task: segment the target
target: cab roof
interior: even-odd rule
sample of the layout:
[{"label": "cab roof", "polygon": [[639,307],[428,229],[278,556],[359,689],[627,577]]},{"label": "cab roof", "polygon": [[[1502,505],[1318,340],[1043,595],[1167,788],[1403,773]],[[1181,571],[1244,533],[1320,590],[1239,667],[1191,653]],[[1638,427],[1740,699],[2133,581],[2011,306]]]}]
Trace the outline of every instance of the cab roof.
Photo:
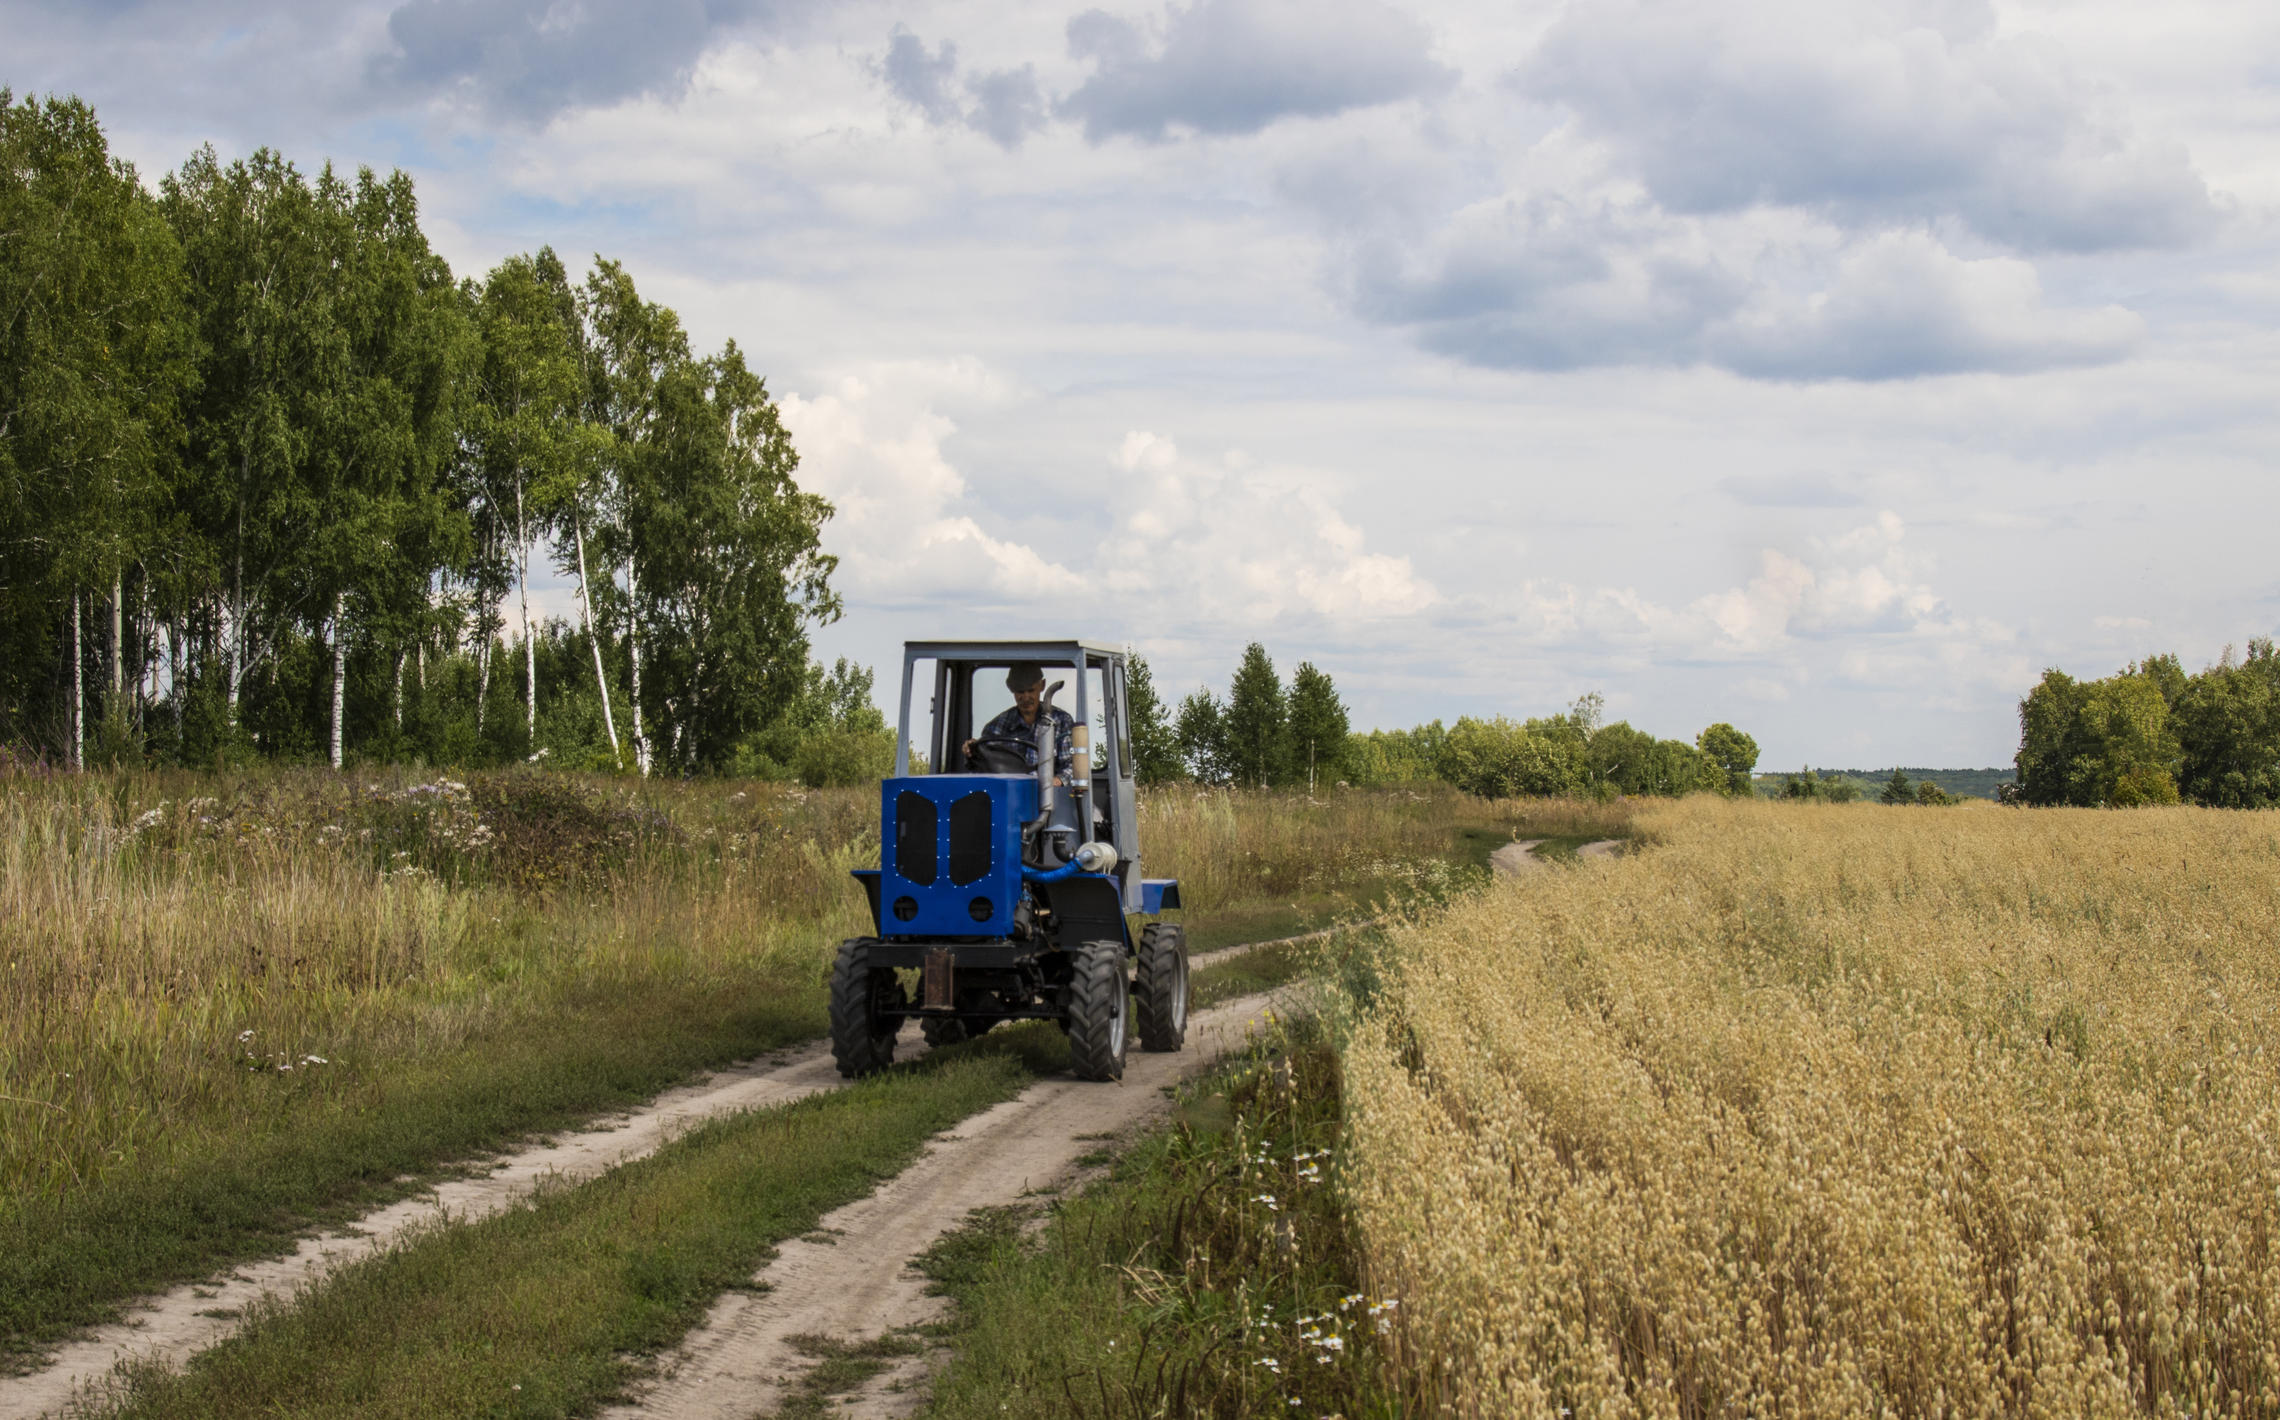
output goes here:
[{"label": "cab roof", "polygon": [[1127,654],[1123,644],[1073,639],[1067,640],[910,641],[905,644],[905,662],[923,659],[958,661],[1013,661],[1066,662],[1074,664],[1078,656],[1121,659]]}]

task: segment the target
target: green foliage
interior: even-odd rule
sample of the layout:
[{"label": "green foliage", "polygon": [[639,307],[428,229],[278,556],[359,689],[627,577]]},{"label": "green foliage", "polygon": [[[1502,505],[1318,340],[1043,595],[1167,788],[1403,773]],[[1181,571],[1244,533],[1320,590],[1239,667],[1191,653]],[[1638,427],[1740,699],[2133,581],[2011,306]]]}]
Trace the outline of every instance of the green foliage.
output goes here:
[{"label": "green foliage", "polygon": [[1470,793],[1495,798],[1578,793],[1584,785],[1584,768],[1576,739],[1535,728],[1544,722],[1516,723],[1500,715],[1487,721],[1464,716],[1450,729],[1442,745],[1436,768],[1441,778]]},{"label": "green foliage", "polygon": [[[95,611],[85,593],[144,586],[181,570],[170,566],[173,514],[166,495],[179,459],[181,395],[192,375],[180,245],[128,165],[113,160],[92,111],[76,99],[23,100],[0,87],[0,734],[58,746],[70,759],[89,716],[84,689],[93,681],[106,718],[124,723],[125,711],[93,656]],[[74,639],[84,660],[73,666]]]},{"label": "green foliage", "polygon": [[1930,780],[1923,780],[1917,786],[1914,800],[1921,805],[1938,807],[1951,806],[1959,802],[1957,798],[1948,794],[1936,783]]},{"label": "green foliage", "polygon": [[1438,761],[1448,733],[1440,721],[1436,720],[1410,730],[1378,730],[1351,735],[1345,757],[1356,786],[1410,785],[1439,780]]},{"label": "green foliage", "polygon": [[1182,700],[1174,729],[1174,739],[1188,777],[1198,783],[1213,785],[1227,783],[1231,776],[1230,757],[1227,749],[1223,708],[1208,688],[1200,688]]},{"label": "green foliage", "polygon": [[2187,802],[2217,807],[2264,808],[2280,806],[2280,657],[2270,639],[2253,639],[2242,661],[2228,648],[2217,663],[2188,675],[2174,656],[2152,656],[2102,680],[2081,681],[2052,668],[2020,703],[2021,740],[2016,758],[2018,801],[2029,805],[2130,806]]},{"label": "green foliage", "polygon": [[1284,690],[1262,643],[1249,643],[1230,684],[1228,699],[1219,722],[1227,775],[1234,783],[1254,787],[1268,787],[1287,783],[1290,770],[1290,716]]},{"label": "green foliage", "polygon": [[1127,718],[1136,778],[1145,785],[1176,781],[1186,776],[1187,766],[1180,739],[1155,688],[1146,658],[1133,654],[1127,660]]},{"label": "green foliage", "polygon": [[873,702],[874,674],[868,669],[840,657],[829,672],[811,663],[799,693],[769,726],[742,737],[729,761],[729,772],[738,776],[776,780],[795,780],[809,787],[856,787],[877,782],[892,771],[895,734]]},{"label": "green foliage", "polygon": [[2172,700],[2172,723],[2181,748],[2178,782],[2180,792],[2195,802],[2218,807],[2265,808],[2280,806],[2280,655],[2271,639],[2250,640],[2246,659],[2236,664],[2229,648],[2218,664],[2193,677]]},{"label": "green foliage", "polygon": [[1696,744],[1702,753],[1726,774],[1725,792],[1731,795],[1747,795],[1751,793],[1751,773],[1757,762],[1759,750],[1755,739],[1725,722],[1717,722],[1705,728],[1697,738]]},{"label": "green foliage", "polygon": [[[406,174],[303,172],[269,148],[229,163],[202,148],[149,195],[109,154],[92,112],[75,100],[18,103],[0,94],[0,594],[0,736],[74,759],[92,734],[118,762],[424,758],[476,764],[540,757],[554,764],[691,773],[729,768],[753,736],[803,712],[810,627],[839,614],[819,533],[831,506],[795,483],[797,458],[765,385],[732,341],[711,356],[693,352],[674,312],[642,298],[621,265],[604,260],[578,285],[550,249],[507,259],[480,281],[458,282],[427,241]],[[840,725],[759,750],[784,773],[832,783],[877,761],[876,726]],[[522,632],[534,549],[576,580],[577,625]]]},{"label": "green foliage", "polygon": [[1880,795],[1880,802],[1889,805],[1907,804],[1914,799],[1915,793],[1906,774],[1900,768],[1894,768],[1890,779]]},{"label": "green foliage", "polygon": [[1302,661],[1293,674],[1288,707],[1288,773],[1292,782],[1303,781],[1311,791],[1317,784],[1347,778],[1346,752],[1351,734],[1348,713],[1329,675]]},{"label": "green foliage", "polygon": [[2175,769],[2184,756],[2171,728],[2168,690],[2185,695],[2191,686],[2176,679],[2174,659],[2159,658],[2100,681],[2081,682],[2052,669],[2021,703],[2022,738],[2017,763],[2021,796],[2027,804],[2127,807],[2180,801]]},{"label": "green foliage", "polygon": [[1784,799],[1826,802],[1854,802],[1860,797],[1859,785],[1840,771],[1826,770],[1816,772],[1808,767],[1796,774],[1784,776],[1776,796]]}]

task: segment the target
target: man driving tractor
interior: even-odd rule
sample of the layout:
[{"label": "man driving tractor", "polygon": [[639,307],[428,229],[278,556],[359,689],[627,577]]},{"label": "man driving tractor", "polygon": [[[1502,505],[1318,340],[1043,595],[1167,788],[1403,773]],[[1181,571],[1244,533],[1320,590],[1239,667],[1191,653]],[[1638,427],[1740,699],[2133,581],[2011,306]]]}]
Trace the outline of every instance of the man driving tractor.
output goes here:
[{"label": "man driving tractor", "polygon": [[[1007,672],[1006,684],[1016,703],[990,721],[975,738],[966,741],[962,749],[971,762],[978,743],[991,741],[1012,742],[1020,746],[1029,771],[1037,767],[1036,730],[1046,678],[1042,669],[1037,663],[1018,663]],[[1050,715],[1055,737],[1055,784],[1063,784],[1073,771],[1073,716],[1056,706],[1045,711]]]}]

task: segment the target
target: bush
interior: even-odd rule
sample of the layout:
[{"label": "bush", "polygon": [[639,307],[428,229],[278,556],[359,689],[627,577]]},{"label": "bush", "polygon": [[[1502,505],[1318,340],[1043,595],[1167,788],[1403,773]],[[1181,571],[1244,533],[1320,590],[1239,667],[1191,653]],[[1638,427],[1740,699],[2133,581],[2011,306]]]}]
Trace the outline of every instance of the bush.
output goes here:
[{"label": "bush", "polygon": [[1465,791],[1485,797],[1546,796],[1573,793],[1581,787],[1580,767],[1571,746],[1500,716],[1492,720],[1460,719],[1444,740],[1436,767],[1442,778]]},{"label": "bush", "polygon": [[886,730],[835,730],[812,736],[799,745],[792,758],[793,775],[808,788],[857,787],[878,782],[892,771],[895,745],[894,732]]}]

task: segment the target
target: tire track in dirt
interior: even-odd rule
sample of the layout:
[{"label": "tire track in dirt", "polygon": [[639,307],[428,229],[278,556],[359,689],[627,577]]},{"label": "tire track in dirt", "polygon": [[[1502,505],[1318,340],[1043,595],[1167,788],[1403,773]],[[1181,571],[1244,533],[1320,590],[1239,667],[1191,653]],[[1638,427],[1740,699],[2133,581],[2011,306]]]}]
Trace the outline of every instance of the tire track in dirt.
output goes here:
[{"label": "tire track in dirt", "polygon": [[[454,1179],[361,1216],[347,1226],[301,1239],[290,1254],[245,1263],[223,1274],[130,1304],[125,1317],[56,1347],[44,1363],[23,1376],[0,1378],[0,1420],[33,1420],[66,1411],[76,1397],[128,1360],[179,1363],[233,1335],[244,1309],[262,1297],[314,1286],[342,1268],[386,1250],[425,1226],[479,1221],[514,1205],[547,1179],[579,1183],[652,1153],[693,1125],[727,1114],[782,1105],[843,1085],[824,1042],[813,1042],[755,1057],[659,1095],[647,1104],[495,1159],[477,1176]],[[1191,971],[1259,949],[1328,935],[1332,930],[1233,946],[1191,958]],[[915,1024],[908,1024],[898,1042],[897,1059],[910,1060],[926,1050]]]},{"label": "tire track in dirt", "polygon": [[[1545,866],[1545,860],[1534,855],[1534,851],[1545,839],[1515,841],[1496,850],[1490,856],[1491,867],[1498,876],[1513,877],[1532,872]],[[1622,848],[1622,840],[1600,840],[1581,845],[1575,850],[1578,859],[1593,860],[1615,857]]]},{"label": "tire track in dirt", "polygon": [[[978,1208],[1002,1206],[1070,1181],[1104,1134],[1127,1135],[1170,1109],[1170,1086],[1200,1072],[1246,1039],[1267,1017],[1274,994],[1264,992],[1194,1014],[1184,1051],[1174,1054],[1133,1053],[1119,1085],[1048,1079],[938,1136],[919,1160],[868,1196],[828,1214],[810,1237],[787,1241],[753,1279],[761,1290],[728,1292],[628,1403],[604,1412],[608,1420],[748,1420],[781,1407],[813,1364],[794,1339],[819,1336],[856,1344],[934,1320],[949,1306],[910,1265],[919,1255]],[[835,1415],[885,1417],[907,1415],[924,1399],[927,1358],[918,1355],[874,1378],[857,1395],[834,1402]]]}]

